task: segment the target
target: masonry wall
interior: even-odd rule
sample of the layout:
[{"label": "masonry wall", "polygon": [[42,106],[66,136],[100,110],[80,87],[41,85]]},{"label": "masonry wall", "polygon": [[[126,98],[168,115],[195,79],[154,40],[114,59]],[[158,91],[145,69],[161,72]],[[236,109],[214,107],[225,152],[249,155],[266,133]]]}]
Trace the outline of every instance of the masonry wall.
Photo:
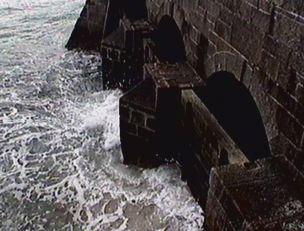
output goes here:
[{"label": "masonry wall", "polygon": [[[172,81],[172,76],[166,75],[161,79],[166,87],[161,88],[155,73],[149,76],[125,94],[120,100],[121,146],[126,164],[134,164],[146,167],[155,167],[162,163],[166,153],[173,150],[174,158],[181,165],[182,175],[187,182],[194,196],[203,207],[207,198],[206,223],[210,230],[241,230],[262,230],[276,218],[282,219],[272,213],[265,213],[265,222],[259,221],[260,209],[269,210],[264,206],[267,201],[270,209],[278,205],[285,205],[289,200],[290,191],[296,196],[294,202],[303,201],[301,190],[297,189],[303,184],[304,168],[304,47],[303,43],[304,31],[304,5],[298,0],[147,0],[148,22],[149,33],[145,33],[144,46],[149,52],[144,52],[146,61],[153,61],[153,29],[165,15],[171,16],[179,27],[185,45],[188,61],[202,78],[206,79],[217,71],[228,71],[247,87],[254,98],[261,114],[273,155],[279,156],[266,161],[248,164],[246,156],[229,136],[196,93],[204,89],[201,85],[193,90],[193,81],[190,77],[192,87],[182,88],[177,84],[169,84],[165,77]],[[113,37],[117,31],[118,22],[122,15],[128,16],[126,7],[120,7],[124,0],[110,0],[106,11],[105,4],[106,0],[88,0],[71,37],[76,47],[91,49],[88,45],[95,44],[93,49],[100,49],[102,43],[104,50],[109,41],[110,47],[125,36],[119,36],[117,41]],[[181,71],[179,80],[189,82],[189,77]],[[165,145],[174,135],[176,130],[177,138],[169,144]],[[125,50],[126,40],[117,49]],[[104,21],[108,22],[106,28],[110,26],[109,30],[102,28]],[[273,167],[282,158],[284,164]],[[102,31],[108,31],[104,37],[101,43]],[[159,68],[162,75],[169,70]],[[132,23],[133,31],[140,31]],[[249,211],[245,205],[249,204],[253,206]],[[210,170],[213,166],[212,176],[209,180]],[[220,166],[233,163],[244,166],[234,165]],[[176,100],[178,105],[169,105]],[[301,219],[304,210],[301,205]],[[125,17],[120,23],[127,22]],[[93,19],[98,14],[99,20]],[[175,149],[170,148],[174,142]],[[177,130],[171,129],[178,125]],[[165,133],[166,129],[172,132]]]},{"label": "masonry wall", "polygon": [[181,168],[183,177],[187,180],[190,190],[201,206],[204,208],[206,202],[208,189],[210,188],[209,181],[211,168],[229,164],[240,164],[248,162],[247,158],[221,126],[213,115],[195,93],[191,90],[183,90],[181,96],[182,115],[181,118],[182,128],[184,136],[184,142],[189,146],[180,158],[179,162],[183,167]]},{"label": "masonry wall", "polygon": [[86,0],[85,5],[78,19],[67,44],[66,45],[66,49],[73,49],[78,48],[86,50],[99,50],[101,40],[103,36],[104,27],[104,23],[105,23],[108,4],[109,0]]},{"label": "masonry wall", "polygon": [[155,93],[151,87],[151,79],[147,79],[136,86],[130,91],[120,98],[120,129],[121,127],[120,137],[124,158],[124,164],[131,164],[143,167],[154,167],[160,165],[161,161],[155,155],[157,149],[156,144],[156,122],[155,99]]},{"label": "masonry wall", "polygon": [[302,202],[303,200],[303,175],[296,173],[297,171],[284,156],[278,156],[273,158],[260,160],[242,166],[238,165],[229,165],[218,168],[212,170],[210,180],[210,186],[208,194],[208,199],[205,210],[206,214],[205,225],[211,230],[244,230],[248,231],[259,230],[267,231],[286,230],[303,230],[304,219],[303,206]]},{"label": "masonry wall", "polygon": [[198,0],[194,1],[182,0],[169,1],[165,0],[148,0],[147,4],[149,16],[149,20],[156,24],[165,14],[173,17],[182,33],[186,48],[188,59],[202,77],[206,78],[216,71],[225,70],[233,73],[237,79],[246,85],[254,98],[261,113],[273,154],[284,154],[301,168],[304,157],[303,151],[304,111],[304,27],[304,4],[298,1],[234,0]]}]

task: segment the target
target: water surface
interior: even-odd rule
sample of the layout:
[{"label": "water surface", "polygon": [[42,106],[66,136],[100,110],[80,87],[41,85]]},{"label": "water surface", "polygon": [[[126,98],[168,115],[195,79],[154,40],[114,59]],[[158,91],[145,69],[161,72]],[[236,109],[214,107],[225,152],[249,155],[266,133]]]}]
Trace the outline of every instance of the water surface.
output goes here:
[{"label": "water surface", "polygon": [[151,170],[145,170],[123,165],[120,148],[119,133],[118,100],[121,95],[120,90],[102,91],[100,67],[102,61],[97,53],[88,53],[64,50],[64,46],[71,32],[84,3],[80,0],[0,0],[0,230],[6,230],[132,230],[144,231],[153,230],[199,230],[203,222],[202,211],[191,196],[185,182],[180,181],[180,172],[176,166],[165,166]]}]

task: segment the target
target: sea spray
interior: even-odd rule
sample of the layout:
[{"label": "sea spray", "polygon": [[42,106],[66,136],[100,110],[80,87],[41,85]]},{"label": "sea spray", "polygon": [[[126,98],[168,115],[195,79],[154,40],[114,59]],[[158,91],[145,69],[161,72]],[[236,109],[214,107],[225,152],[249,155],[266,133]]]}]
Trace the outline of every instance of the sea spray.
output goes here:
[{"label": "sea spray", "polygon": [[22,5],[25,1],[14,0],[0,5],[0,223],[0,230],[118,230],[146,231],[155,230],[200,230],[203,220],[201,209],[191,196],[186,183],[181,181],[179,169],[175,166],[163,166],[157,169],[145,170],[130,166],[123,165],[119,139],[119,98],[122,94],[119,90],[103,91],[100,70],[102,61],[98,53],[67,51],[63,49],[84,3],[80,0],[67,1],[61,0],[27,0],[28,6]]}]

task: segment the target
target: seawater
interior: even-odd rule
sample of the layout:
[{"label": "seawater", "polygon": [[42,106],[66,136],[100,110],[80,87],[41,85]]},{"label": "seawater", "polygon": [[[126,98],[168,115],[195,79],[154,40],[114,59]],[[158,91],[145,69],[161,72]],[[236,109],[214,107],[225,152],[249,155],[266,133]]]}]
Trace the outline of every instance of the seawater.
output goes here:
[{"label": "seawater", "polygon": [[8,231],[23,230],[132,230],[137,231],[168,230],[200,230],[203,222],[202,210],[193,199],[185,182],[180,181],[180,173],[177,167],[173,165],[147,170],[123,165],[120,147],[118,101],[122,93],[118,90],[102,91],[100,67],[102,60],[97,53],[67,51],[64,47],[83,6],[84,0],[0,0],[0,230]]}]

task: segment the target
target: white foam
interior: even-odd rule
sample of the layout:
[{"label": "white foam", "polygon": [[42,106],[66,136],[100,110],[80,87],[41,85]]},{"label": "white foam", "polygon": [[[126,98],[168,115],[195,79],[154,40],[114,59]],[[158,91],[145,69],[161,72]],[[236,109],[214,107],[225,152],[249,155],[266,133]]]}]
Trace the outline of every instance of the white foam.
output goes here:
[{"label": "white foam", "polygon": [[[68,38],[81,9],[82,0],[67,1],[63,0],[27,0],[33,3],[30,15],[19,11],[4,11],[0,3],[0,20],[7,28],[0,31],[0,69],[4,70],[0,77],[0,140],[0,222],[3,230],[31,229],[36,230],[66,230],[75,228],[81,230],[127,230],[142,231],[151,229],[156,230],[200,230],[203,217],[200,208],[191,196],[185,183],[180,180],[180,174],[176,166],[167,166],[152,170],[145,170],[129,166],[124,166],[121,159],[119,135],[119,98],[122,94],[119,90],[109,91],[100,91],[100,73],[97,69],[101,58],[95,53],[64,51],[65,42],[61,38]],[[12,0],[9,6],[19,8],[22,1]],[[112,206],[111,212],[107,214],[106,209]]]},{"label": "white foam", "polygon": [[121,96],[121,92],[117,90],[115,91],[110,91],[106,96],[104,100],[100,102],[91,103],[85,106],[82,114],[80,114],[81,119],[80,120],[80,126],[82,130],[87,129],[92,129],[101,128],[103,129],[104,147],[107,151],[116,146],[120,144],[119,125],[119,106],[118,108],[119,102],[119,97]]}]

